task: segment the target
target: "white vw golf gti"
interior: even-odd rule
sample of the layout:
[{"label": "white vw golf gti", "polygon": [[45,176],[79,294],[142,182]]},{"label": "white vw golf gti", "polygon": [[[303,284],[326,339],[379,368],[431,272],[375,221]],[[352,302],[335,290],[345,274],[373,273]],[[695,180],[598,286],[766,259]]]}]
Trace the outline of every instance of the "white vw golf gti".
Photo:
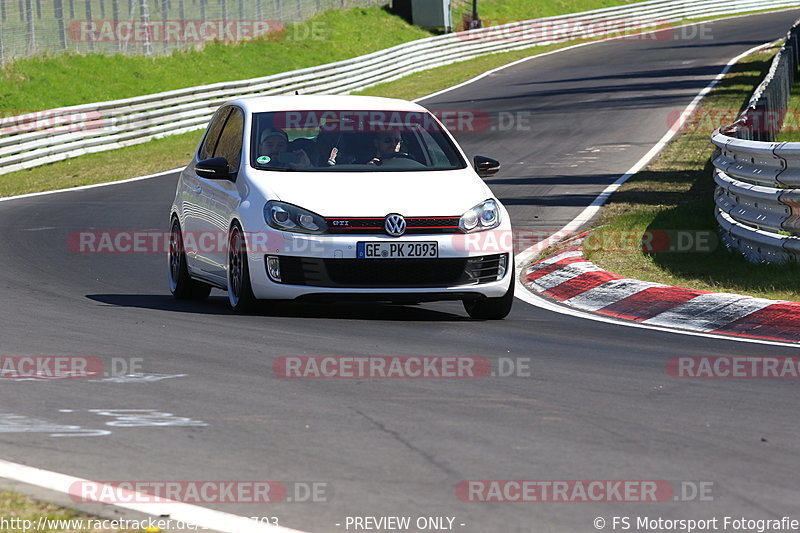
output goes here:
[{"label": "white vw golf gti", "polygon": [[168,257],[170,290],[177,298],[206,298],[213,286],[227,291],[232,308],[245,311],[259,300],[332,300],[361,299],[382,302],[411,303],[441,300],[461,300],[471,318],[502,319],[509,313],[513,300],[513,251],[509,214],[481,179],[499,171],[498,161],[477,155],[472,164],[440,121],[422,106],[401,100],[351,96],[290,96],[241,99],[222,105],[214,115],[192,160],[180,175],[170,221],[171,235]]}]

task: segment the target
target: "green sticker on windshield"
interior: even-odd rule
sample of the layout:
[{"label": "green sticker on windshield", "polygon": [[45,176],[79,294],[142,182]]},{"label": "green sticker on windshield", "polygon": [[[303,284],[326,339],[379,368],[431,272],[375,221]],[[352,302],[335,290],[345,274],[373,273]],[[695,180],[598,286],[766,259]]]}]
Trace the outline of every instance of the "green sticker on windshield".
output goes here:
[{"label": "green sticker on windshield", "polygon": [[267,164],[271,161],[271,157],[264,155],[266,156],[261,156],[256,159],[257,163],[262,164]]}]

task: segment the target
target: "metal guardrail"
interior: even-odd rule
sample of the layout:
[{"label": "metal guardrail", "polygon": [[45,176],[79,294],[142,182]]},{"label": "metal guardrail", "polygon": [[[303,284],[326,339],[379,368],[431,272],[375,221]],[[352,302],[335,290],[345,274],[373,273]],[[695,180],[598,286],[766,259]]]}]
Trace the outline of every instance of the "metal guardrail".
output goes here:
[{"label": "metal guardrail", "polygon": [[783,124],[791,92],[800,64],[800,21],[797,21],[787,35],[784,44],[774,58],[768,73],[753,95],[745,109],[732,124],[716,130],[712,136],[712,142],[719,148],[713,160],[714,165],[716,216],[723,240],[728,248],[740,251],[752,262],[784,263],[791,260],[800,261],[800,142],[775,142],[775,137]]},{"label": "metal guardrail", "polygon": [[220,104],[238,97],[293,94],[343,94],[400,78],[413,73],[489,54],[572,40],[590,35],[609,36],[629,34],[638,27],[642,30],[691,18],[737,13],[761,9],[799,6],[797,0],[652,0],[646,2],[520,22],[421,39],[352,59],[249,80],[218,83],[119,100],[68,107],[0,119],[0,175],[93,152],[104,151],[203,128]]}]

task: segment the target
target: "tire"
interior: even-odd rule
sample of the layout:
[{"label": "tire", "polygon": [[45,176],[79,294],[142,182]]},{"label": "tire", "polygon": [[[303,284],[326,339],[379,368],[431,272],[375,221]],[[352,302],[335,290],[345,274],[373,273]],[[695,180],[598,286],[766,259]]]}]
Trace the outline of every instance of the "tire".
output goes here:
[{"label": "tire", "polygon": [[189,275],[183,243],[181,230],[179,221],[174,218],[171,226],[169,247],[167,255],[168,263],[168,279],[171,292],[176,299],[184,299],[203,300],[209,297],[212,286],[193,279]]},{"label": "tire", "polygon": [[242,229],[238,223],[234,223],[230,229],[228,243],[228,295],[231,308],[237,312],[246,312],[254,309],[258,300],[253,295],[249,271],[246,242]]},{"label": "tire", "polygon": [[496,298],[481,298],[474,300],[464,300],[463,303],[465,309],[469,316],[474,319],[493,320],[499,320],[503,319],[510,313],[514,299],[514,280],[512,279],[508,289],[504,296]]}]

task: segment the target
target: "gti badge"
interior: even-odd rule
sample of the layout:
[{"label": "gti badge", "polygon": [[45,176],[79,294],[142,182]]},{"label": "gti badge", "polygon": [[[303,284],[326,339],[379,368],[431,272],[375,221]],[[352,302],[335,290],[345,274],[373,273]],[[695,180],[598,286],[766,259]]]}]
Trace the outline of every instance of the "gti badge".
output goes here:
[{"label": "gti badge", "polygon": [[398,214],[391,214],[386,216],[385,223],[385,229],[388,235],[393,236],[399,236],[403,235],[406,229],[406,222],[403,216]]}]

